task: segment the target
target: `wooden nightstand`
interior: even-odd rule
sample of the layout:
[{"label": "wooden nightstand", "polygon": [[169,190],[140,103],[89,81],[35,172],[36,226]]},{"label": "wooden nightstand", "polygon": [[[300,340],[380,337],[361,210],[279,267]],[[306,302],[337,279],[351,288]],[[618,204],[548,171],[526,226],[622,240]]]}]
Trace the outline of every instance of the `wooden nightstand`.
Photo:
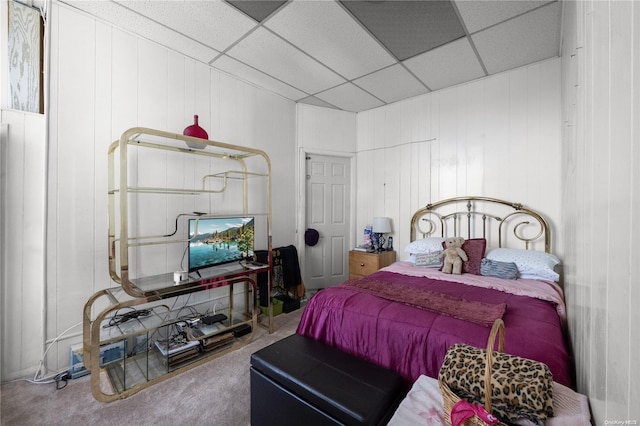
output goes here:
[{"label": "wooden nightstand", "polygon": [[358,278],[371,274],[386,266],[390,265],[396,261],[396,251],[388,251],[377,253],[371,253],[355,251],[349,251],[349,279]]}]

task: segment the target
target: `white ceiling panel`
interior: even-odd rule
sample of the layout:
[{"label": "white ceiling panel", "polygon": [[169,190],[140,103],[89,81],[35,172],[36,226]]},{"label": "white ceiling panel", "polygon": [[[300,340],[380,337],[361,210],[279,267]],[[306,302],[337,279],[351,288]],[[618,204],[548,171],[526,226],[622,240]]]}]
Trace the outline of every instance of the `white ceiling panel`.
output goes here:
[{"label": "white ceiling panel", "polygon": [[326,65],[347,79],[353,79],[395,63],[395,59],[336,3],[332,1],[295,1],[290,3],[264,25],[269,28]]},{"label": "white ceiling panel", "polygon": [[455,0],[455,3],[462,18],[466,25],[468,32],[471,34],[483,29],[532,10],[550,2],[549,0],[542,0],[538,1],[530,0],[485,0],[481,1],[475,0]]},{"label": "white ceiling panel", "polygon": [[342,85],[318,94],[317,93],[316,97],[340,109],[354,112],[361,111],[384,105],[383,102],[350,83],[347,83]]},{"label": "white ceiling panel", "polygon": [[293,101],[351,111],[362,111],[434,90],[440,89],[556,56],[560,54],[561,1],[554,0],[277,0],[57,0],[64,7],[68,4],[113,25],[186,55]]},{"label": "white ceiling panel", "polygon": [[223,56],[214,62],[215,67],[223,71],[246,81],[250,81],[259,86],[293,100],[297,100],[308,97],[306,94],[292,87],[238,61],[228,56]]},{"label": "white ceiling panel", "polygon": [[430,91],[419,81],[401,65],[395,65],[353,81],[355,84],[387,103],[391,103],[400,100],[423,94]]},{"label": "white ceiling panel", "polygon": [[255,22],[225,2],[217,1],[186,0],[182,1],[168,1],[156,0],[150,1],[128,0],[118,0],[120,4],[201,43],[220,51],[225,50],[243,36],[255,26]]},{"label": "white ceiling panel", "polygon": [[298,102],[306,104],[323,107],[330,108],[336,108],[335,106],[328,103],[314,96],[310,96],[301,100]]},{"label": "white ceiling panel", "polygon": [[188,38],[177,32],[144,16],[134,13],[118,4],[110,1],[82,1],[67,1],[66,3],[102,20],[132,33],[137,34],[154,42],[205,63],[209,61],[220,53],[216,50],[201,43]]},{"label": "white ceiling panel", "polygon": [[560,4],[556,2],[532,12],[472,35],[473,41],[489,73],[493,74],[558,55],[560,39]]},{"label": "white ceiling panel", "polygon": [[411,72],[412,72],[432,90],[436,90],[484,77],[485,73],[474,52],[467,38],[463,38],[420,55],[403,62]]},{"label": "white ceiling panel", "polygon": [[266,73],[297,88],[310,95],[345,82],[345,80],[326,67],[264,28],[259,28],[228,51],[228,55],[255,68],[262,70]]}]

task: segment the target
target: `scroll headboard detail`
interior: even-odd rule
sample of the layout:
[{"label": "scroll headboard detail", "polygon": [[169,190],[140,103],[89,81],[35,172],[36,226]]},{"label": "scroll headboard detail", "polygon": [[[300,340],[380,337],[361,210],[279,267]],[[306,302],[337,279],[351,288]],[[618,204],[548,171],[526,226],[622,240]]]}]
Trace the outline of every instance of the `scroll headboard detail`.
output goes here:
[{"label": "scroll headboard detail", "polygon": [[[517,243],[524,243],[524,249],[531,249],[533,244],[539,244],[544,243],[544,251],[551,254],[551,230],[548,222],[541,214],[518,203],[514,203],[494,198],[471,196],[452,198],[429,204],[415,212],[411,221],[411,241],[430,236],[461,236],[467,239],[476,238],[486,238],[488,245],[500,247],[513,246]],[[493,240],[497,231],[497,242]]]}]

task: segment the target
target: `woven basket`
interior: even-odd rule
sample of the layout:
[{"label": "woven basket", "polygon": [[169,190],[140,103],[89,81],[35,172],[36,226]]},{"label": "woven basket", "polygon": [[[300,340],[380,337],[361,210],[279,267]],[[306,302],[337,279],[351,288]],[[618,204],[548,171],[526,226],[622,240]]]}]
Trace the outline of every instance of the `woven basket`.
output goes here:
[{"label": "woven basket", "polygon": [[[503,353],[504,347],[504,324],[501,319],[497,319],[494,323],[487,341],[486,356],[486,365],[484,377],[485,407],[487,412],[491,413],[491,394],[492,396],[491,384],[493,357],[493,350],[496,338],[499,333],[499,351]],[[441,380],[438,380],[444,403],[444,420],[447,425],[451,425],[451,410],[456,403],[461,400],[449,387],[448,385]],[[473,416],[464,422],[464,426],[483,426],[487,425],[482,419],[477,416]],[[502,422],[500,425],[504,425]]]}]

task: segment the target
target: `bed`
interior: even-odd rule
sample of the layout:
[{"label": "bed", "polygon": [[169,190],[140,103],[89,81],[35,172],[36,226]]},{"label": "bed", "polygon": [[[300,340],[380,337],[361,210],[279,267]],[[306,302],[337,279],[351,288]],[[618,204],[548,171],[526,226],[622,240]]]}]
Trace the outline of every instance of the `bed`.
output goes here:
[{"label": "bed", "polygon": [[[551,252],[551,229],[546,219],[538,212],[518,204],[488,197],[457,197],[428,205],[413,214],[410,227],[410,243],[405,249],[410,255],[408,260],[399,261],[370,275],[319,291],[309,301],[302,316],[297,332],[400,373],[410,385],[423,375],[436,379],[448,347],[461,342],[480,347],[485,347],[494,318],[502,318],[505,324],[505,352],[545,363],[549,366],[555,382],[573,389],[573,364],[568,345],[564,297],[557,272],[559,261]],[[470,259],[464,263],[462,275],[446,274],[429,264],[445,238],[451,236],[465,237],[464,249]]]}]

